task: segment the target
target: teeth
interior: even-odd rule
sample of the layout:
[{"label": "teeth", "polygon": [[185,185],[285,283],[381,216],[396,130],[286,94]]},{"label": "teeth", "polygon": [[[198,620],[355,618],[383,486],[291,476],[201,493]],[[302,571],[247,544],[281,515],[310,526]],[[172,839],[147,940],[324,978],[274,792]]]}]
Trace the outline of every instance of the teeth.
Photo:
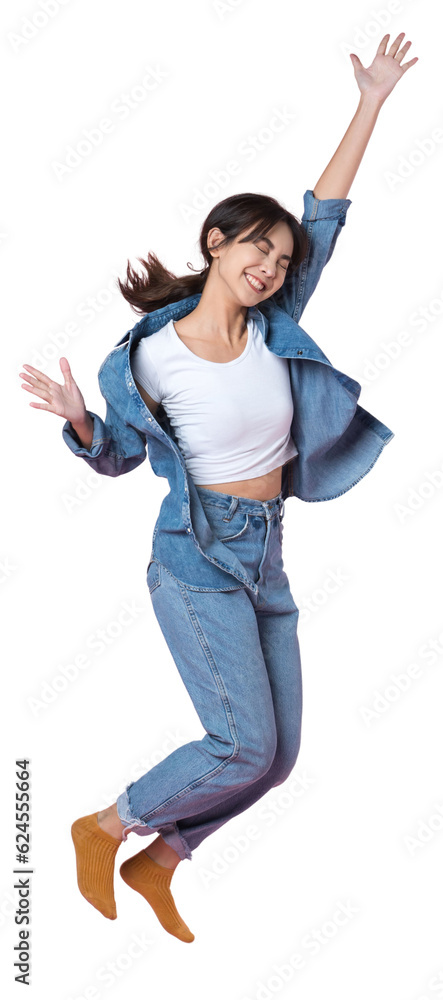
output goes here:
[{"label": "teeth", "polygon": [[246,276],[247,278],[254,287],[258,290],[263,290],[265,286],[252,276],[248,274]]}]

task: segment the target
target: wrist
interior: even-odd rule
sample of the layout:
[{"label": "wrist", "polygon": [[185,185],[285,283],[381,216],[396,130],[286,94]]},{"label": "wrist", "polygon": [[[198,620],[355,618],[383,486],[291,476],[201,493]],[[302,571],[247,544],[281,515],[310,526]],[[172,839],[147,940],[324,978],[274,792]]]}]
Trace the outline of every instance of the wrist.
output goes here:
[{"label": "wrist", "polygon": [[84,417],[78,421],[71,421],[72,427],[83,447],[90,451],[92,446],[94,425],[89,413],[85,412]]},{"label": "wrist", "polygon": [[88,412],[85,410],[84,414],[79,418],[71,421],[73,427],[77,428],[86,429],[93,427],[93,422]]},{"label": "wrist", "polygon": [[380,110],[385,100],[367,91],[362,91],[360,94],[358,109],[363,110],[376,116]]}]

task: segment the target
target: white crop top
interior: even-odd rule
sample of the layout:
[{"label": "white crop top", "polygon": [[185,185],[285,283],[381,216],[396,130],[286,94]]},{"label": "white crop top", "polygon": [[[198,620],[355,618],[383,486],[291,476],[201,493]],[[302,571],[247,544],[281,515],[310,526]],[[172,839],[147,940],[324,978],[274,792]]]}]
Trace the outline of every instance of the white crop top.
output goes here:
[{"label": "white crop top", "polygon": [[288,362],[269,351],[256,322],[252,318],[247,321],[248,339],[243,352],[238,358],[224,363],[212,362],[195,355],[180,339],[171,320],[161,329],[139,341],[131,357],[132,375],[154,400],[161,402],[174,429],[188,471],[198,485],[214,485],[262,476],[299,454],[290,433],[293,411]]}]

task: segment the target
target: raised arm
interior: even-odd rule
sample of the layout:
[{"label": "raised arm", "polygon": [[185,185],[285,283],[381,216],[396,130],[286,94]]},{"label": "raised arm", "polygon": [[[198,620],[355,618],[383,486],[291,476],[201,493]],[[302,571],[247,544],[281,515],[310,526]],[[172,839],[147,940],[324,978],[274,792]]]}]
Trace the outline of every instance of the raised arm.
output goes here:
[{"label": "raised arm", "polygon": [[314,196],[319,199],[345,199],[357,172],[382,105],[398,81],[411,66],[418,61],[418,56],[402,65],[400,64],[411,44],[410,40],[400,47],[406,32],[401,32],[392,43],[387,53],[388,33],[381,39],[374,60],[366,70],[355,53],[351,53],[355,77],[360,91],[360,98],[356,113],[332,158],[323,172],[313,190]]},{"label": "raised arm", "polygon": [[357,110],[345,134],[331,160],[313,188],[304,193],[304,212],[301,220],[308,236],[308,250],[304,259],[295,272],[290,272],[279,290],[273,297],[275,303],[298,322],[321,276],[324,267],[332,256],[338,237],[346,222],[347,212],[352,202],[347,196],[374,127],[380,108],[404,72],[417,61],[418,56],[401,66],[401,62],[411,43],[407,42],[400,48],[401,41],[404,37],[404,31],[395,40],[386,54],[389,33],[382,38],[372,64],[365,70],[356,54],[351,53],[355,75],[360,91],[360,98]]}]

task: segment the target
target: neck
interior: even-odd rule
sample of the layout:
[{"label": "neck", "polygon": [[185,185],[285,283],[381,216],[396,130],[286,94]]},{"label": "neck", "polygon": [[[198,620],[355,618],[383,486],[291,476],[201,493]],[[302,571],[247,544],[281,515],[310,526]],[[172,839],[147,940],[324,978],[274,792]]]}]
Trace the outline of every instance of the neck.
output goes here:
[{"label": "neck", "polygon": [[243,338],[247,330],[247,319],[248,305],[243,305],[233,298],[230,293],[226,294],[219,280],[214,283],[209,275],[198,303],[194,310],[180,321],[183,327],[186,323],[195,335],[202,339],[213,340],[222,340],[233,346]]}]

